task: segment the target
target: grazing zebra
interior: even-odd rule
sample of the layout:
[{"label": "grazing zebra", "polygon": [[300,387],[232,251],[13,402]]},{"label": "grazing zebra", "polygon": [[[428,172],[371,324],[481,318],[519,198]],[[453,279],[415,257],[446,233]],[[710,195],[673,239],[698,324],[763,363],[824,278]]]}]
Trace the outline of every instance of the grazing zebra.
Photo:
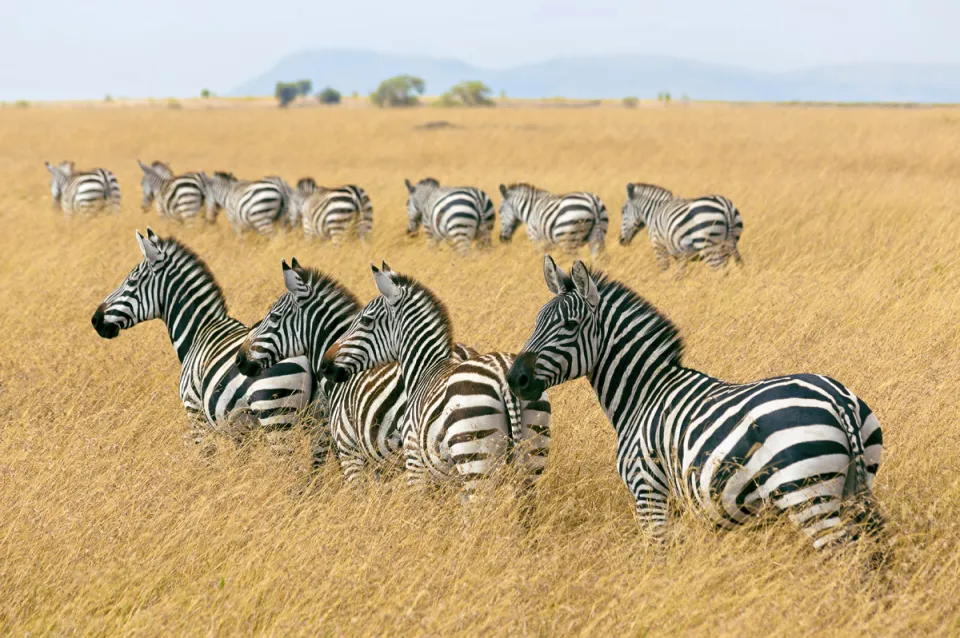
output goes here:
[{"label": "grazing zebra", "polygon": [[202,431],[204,423],[218,433],[237,435],[258,422],[269,431],[288,430],[295,421],[295,413],[311,402],[315,384],[306,357],[297,357],[280,361],[255,379],[242,374],[236,364],[236,355],[249,329],[229,316],[222,291],[205,263],[188,248],[173,238],[160,239],[149,227],[145,238],[137,231],[137,241],[144,258],[96,310],[92,318],[93,327],[101,337],[109,339],[143,321],[158,318],[164,320],[181,366],[180,396],[189,417],[194,436]]},{"label": "grazing zebra", "polygon": [[660,269],[665,271],[669,266],[671,257],[677,259],[680,267],[689,259],[704,259],[713,269],[725,265],[731,255],[738,264],[742,262],[737,246],[743,227],[740,213],[731,201],[719,194],[691,199],[676,198],[671,191],[655,185],[627,183],[627,200],[622,210],[620,245],[628,245],[640,229],[646,226]]},{"label": "grazing zebra", "polygon": [[312,178],[307,177],[298,181],[296,191],[292,198],[295,203],[293,207],[297,209],[296,216],[302,219],[303,230],[307,238],[319,237],[325,240],[329,239],[338,242],[354,231],[361,240],[366,239],[372,229],[373,221],[373,209],[368,195],[364,189],[355,185],[345,185],[334,188],[319,187]]},{"label": "grazing zebra", "polygon": [[530,486],[543,471],[549,446],[550,405],[546,394],[528,395],[529,401],[521,401],[508,389],[506,374],[515,356],[501,353],[484,354],[462,362],[453,357],[452,327],[445,308],[429,289],[409,277],[392,272],[384,262],[382,271],[371,266],[380,295],[371,301],[325,355],[321,366],[325,376],[340,383],[363,371],[394,361],[398,362],[410,396],[401,432],[405,464],[411,483],[454,480],[462,483],[464,499],[470,497],[480,482],[505,460],[512,460]]},{"label": "grazing zebra", "polygon": [[138,160],[138,164],[144,173],[141,183],[143,193],[142,208],[145,213],[152,203],[156,211],[162,216],[181,221],[196,217],[203,208],[205,200],[205,182],[199,173],[189,173],[176,177],[168,166],[161,162],[153,162],[149,167]]},{"label": "grazing zebra", "polygon": [[589,243],[592,254],[596,255],[604,249],[609,220],[605,205],[594,193],[578,192],[555,195],[525,182],[499,186],[503,198],[500,209],[501,225],[500,242],[509,243],[518,225],[524,222],[530,240],[539,244],[545,249],[556,246],[570,253]]},{"label": "grazing zebra", "polygon": [[[509,372],[510,387],[521,397],[536,397],[546,388],[587,375],[618,438],[617,468],[621,477],[635,497],[638,519],[654,538],[661,541],[666,531],[668,498],[673,498],[726,529],[742,523],[768,503],[789,516],[809,537],[817,548],[858,535],[860,523],[872,534],[879,534],[883,523],[869,492],[881,460],[882,436],[878,420],[864,402],[832,378],[813,374],[797,374],[732,385],[682,365],[683,343],[676,327],[635,292],[576,261],[569,277],[547,256],[543,266],[548,289],[556,296],[538,312],[534,331]],[[849,513],[857,526],[843,520]]]},{"label": "grazing zebra", "polygon": [[431,245],[444,241],[450,241],[461,255],[467,251],[472,240],[476,240],[479,246],[488,246],[495,219],[495,211],[491,200],[485,192],[476,187],[441,187],[436,179],[427,177],[421,180],[415,185],[405,178],[408,195],[407,207],[408,213],[408,236],[415,236],[422,225]]},{"label": "grazing zebra", "polygon": [[209,221],[215,220],[218,208],[222,208],[225,212],[228,220],[238,234],[252,228],[262,235],[272,235],[274,231],[274,223],[279,220],[288,221],[285,216],[290,208],[288,186],[278,178],[267,178],[253,182],[237,180],[231,173],[218,172],[212,177],[201,174],[207,195],[207,216]]},{"label": "grazing zebra", "polygon": [[108,206],[115,212],[119,212],[121,195],[119,184],[114,174],[108,170],[100,168],[76,173],[73,162],[65,161],[55,166],[45,161],[46,167],[51,175],[50,187],[54,202],[54,208],[61,210],[68,216],[77,213],[86,213],[99,212]]},{"label": "grazing zebra", "polygon": [[[291,267],[282,261],[284,281],[288,291],[275,302],[264,319],[251,330],[237,354],[237,363],[242,374],[256,376],[282,359],[306,355],[328,406],[330,433],[346,482],[355,482],[365,467],[372,467],[377,474],[399,466],[400,422],[405,412],[407,397],[398,365],[393,363],[356,375],[344,383],[334,383],[322,377],[319,371],[324,354],[352,323],[361,307],[355,296],[330,277],[316,270],[302,268],[294,257]],[[463,361],[478,354],[462,344],[454,344],[454,357]],[[323,460],[323,455],[317,455],[315,467]]]}]

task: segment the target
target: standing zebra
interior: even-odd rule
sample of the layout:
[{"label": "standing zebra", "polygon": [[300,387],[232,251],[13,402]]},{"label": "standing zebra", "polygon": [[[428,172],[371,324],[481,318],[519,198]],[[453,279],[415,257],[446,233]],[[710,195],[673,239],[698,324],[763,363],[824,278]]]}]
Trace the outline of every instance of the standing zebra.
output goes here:
[{"label": "standing zebra", "polygon": [[617,466],[620,476],[635,497],[638,518],[655,539],[661,540],[666,531],[668,498],[673,498],[726,529],[742,523],[768,503],[784,513],[820,548],[835,541],[857,537],[860,529],[843,519],[849,514],[871,534],[879,534],[884,523],[874,506],[870,490],[881,460],[882,435],[878,420],[865,403],[835,380],[815,374],[797,374],[732,385],[682,365],[683,344],[676,327],[641,297],[622,284],[590,271],[577,260],[569,277],[547,255],[543,266],[548,289],[555,295],[537,314],[535,329],[509,372],[510,387],[521,397],[536,397],[546,388],[587,375],[618,438]]},{"label": "standing zebra", "polygon": [[596,255],[604,249],[609,220],[605,205],[594,193],[578,192],[555,195],[525,182],[499,186],[503,198],[500,209],[501,225],[500,242],[509,243],[520,222],[525,223],[530,240],[540,244],[545,250],[555,245],[568,252],[574,252],[588,243],[592,254]]},{"label": "standing zebra", "polygon": [[145,213],[152,203],[156,211],[162,216],[182,221],[196,217],[203,208],[205,200],[205,182],[199,173],[189,173],[176,177],[168,166],[161,162],[153,162],[149,167],[138,160],[138,164],[144,173],[141,183],[143,193],[142,208]]},{"label": "standing zebra", "polygon": [[50,186],[55,208],[61,210],[69,217],[75,213],[86,213],[99,212],[108,206],[115,212],[119,212],[121,195],[119,184],[114,174],[108,170],[99,168],[88,171],[75,172],[74,162],[65,161],[55,166],[45,161],[45,165],[51,176]]},{"label": "standing zebra", "polygon": [[274,222],[281,220],[289,209],[289,194],[284,187],[286,185],[278,178],[267,178],[253,182],[237,180],[232,174],[219,172],[212,177],[201,174],[207,195],[207,216],[209,221],[215,220],[217,209],[223,208],[228,220],[238,234],[252,228],[262,235],[272,235],[274,231]]},{"label": "standing zebra", "polygon": [[428,177],[421,180],[415,185],[405,178],[405,184],[408,191],[407,209],[408,213],[408,236],[415,236],[422,224],[431,246],[444,240],[451,242],[459,253],[464,254],[469,248],[470,241],[476,240],[479,246],[488,246],[495,219],[495,211],[491,200],[485,192],[475,187],[441,187],[436,179]]},{"label": "standing zebra", "polygon": [[93,327],[102,338],[113,339],[121,331],[144,321],[160,318],[164,321],[181,366],[180,396],[190,419],[193,435],[200,434],[204,423],[216,432],[236,434],[257,423],[271,431],[288,430],[295,421],[296,412],[310,403],[314,388],[314,380],[305,357],[290,358],[277,363],[255,379],[242,374],[236,365],[236,355],[249,329],[229,316],[222,291],[205,263],[188,248],[173,238],[161,239],[148,227],[146,238],[137,233],[137,241],[144,258],[97,309],[92,318]]},{"label": "standing zebra", "polygon": [[361,240],[365,240],[373,228],[373,208],[368,195],[364,189],[355,185],[345,185],[334,188],[319,187],[312,178],[307,177],[298,181],[296,191],[293,197],[298,217],[302,218],[303,229],[307,238],[319,237],[325,240],[341,241],[353,230]]},{"label": "standing zebra", "polygon": [[671,191],[655,185],[628,183],[626,187],[627,200],[623,207],[620,245],[628,245],[639,230],[646,226],[661,271],[669,268],[670,258],[676,258],[681,269],[686,260],[703,258],[713,269],[725,265],[731,255],[738,264],[743,263],[737,247],[743,227],[740,213],[730,200],[720,195],[713,195],[690,199],[675,197]]},{"label": "standing zebra", "polygon": [[[256,376],[283,359],[306,354],[329,409],[329,432],[347,482],[355,482],[365,467],[370,467],[377,473],[399,467],[400,423],[406,409],[407,397],[398,364],[392,363],[355,375],[344,383],[334,383],[324,378],[319,372],[324,354],[352,323],[361,307],[354,295],[330,277],[316,270],[302,268],[294,257],[291,267],[282,261],[284,282],[288,291],[275,302],[264,319],[251,330],[237,354],[237,363],[242,374]],[[462,344],[454,344],[454,357],[462,361],[478,354]],[[315,460],[315,468],[324,459],[321,453]]]},{"label": "standing zebra", "polygon": [[508,389],[506,374],[515,356],[496,352],[461,361],[453,357],[452,327],[445,308],[429,289],[409,277],[392,272],[384,262],[382,271],[371,266],[380,295],[372,300],[324,356],[322,369],[326,377],[342,383],[362,371],[393,361],[398,362],[410,397],[401,431],[406,468],[411,482],[459,480],[468,499],[483,478],[488,477],[501,462],[511,459],[518,466],[529,486],[542,474],[549,446],[550,404],[545,393],[527,393],[529,401],[521,401]]}]

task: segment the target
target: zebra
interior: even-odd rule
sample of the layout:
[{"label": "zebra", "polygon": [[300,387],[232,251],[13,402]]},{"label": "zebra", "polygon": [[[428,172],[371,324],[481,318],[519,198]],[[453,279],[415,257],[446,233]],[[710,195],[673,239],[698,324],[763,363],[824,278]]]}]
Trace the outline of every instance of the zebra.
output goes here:
[{"label": "zebra", "polygon": [[255,379],[241,373],[236,364],[236,355],[249,329],[239,321],[229,316],[223,292],[207,265],[189,248],[174,238],[160,238],[149,227],[145,238],[137,230],[136,239],[144,258],[97,308],[92,318],[92,325],[100,337],[113,340],[122,331],[144,321],[159,318],[164,322],[181,365],[180,396],[189,419],[194,443],[200,443],[207,428],[236,438],[258,423],[269,433],[283,434],[295,423],[298,411],[310,404],[316,384],[306,357],[288,358],[271,367]]},{"label": "zebra", "polygon": [[205,186],[207,195],[207,221],[214,221],[219,208],[224,209],[228,220],[238,234],[252,228],[262,235],[272,235],[274,231],[274,222],[281,220],[289,223],[289,218],[284,218],[290,208],[290,188],[279,178],[272,177],[252,182],[238,180],[230,173],[219,172],[210,177],[201,173],[201,178]]},{"label": "zebra", "polygon": [[143,172],[141,184],[143,195],[141,207],[145,213],[153,203],[156,211],[162,216],[180,221],[196,217],[203,208],[205,200],[205,183],[199,173],[187,173],[176,178],[172,170],[162,162],[155,161],[149,167],[138,160],[138,164]]},{"label": "zebra", "polygon": [[546,392],[521,401],[507,387],[506,374],[515,357],[507,353],[489,353],[461,361],[453,357],[452,327],[445,307],[429,289],[410,277],[393,272],[384,262],[381,269],[371,266],[380,295],[367,304],[348,329],[324,355],[321,370],[327,378],[342,383],[361,372],[392,361],[398,362],[410,397],[401,431],[404,461],[410,483],[416,485],[449,481],[460,482],[462,499],[469,500],[482,480],[487,479],[501,462],[511,460],[523,476],[525,487],[532,486],[544,469],[550,441],[550,404]]},{"label": "zebra", "polygon": [[408,179],[404,179],[408,194],[407,208],[408,214],[407,236],[416,236],[422,224],[431,246],[442,241],[452,242],[456,251],[462,254],[468,251],[471,240],[475,240],[480,247],[490,246],[490,237],[495,219],[495,211],[489,196],[481,189],[474,187],[441,187],[437,179],[426,177],[414,185]]},{"label": "zebra", "polygon": [[[323,355],[351,324],[361,307],[355,296],[334,279],[315,269],[303,268],[294,257],[288,266],[285,259],[281,263],[287,292],[274,303],[263,320],[251,329],[237,355],[238,367],[243,374],[255,377],[281,360],[306,354],[328,407],[329,432],[346,481],[351,484],[358,480],[364,468],[371,467],[377,476],[399,466],[400,422],[405,412],[407,397],[399,366],[393,363],[353,376],[348,382],[339,384],[328,381],[319,372]],[[463,344],[455,344],[453,357],[464,361],[479,354]],[[314,465],[316,470],[324,459],[323,451],[318,444]]]},{"label": "zebra", "polygon": [[[768,503],[787,515],[820,548],[857,537],[862,529],[879,539],[884,522],[873,501],[871,488],[881,460],[882,434],[878,419],[863,401],[832,378],[813,374],[794,374],[742,384],[727,383],[682,365],[683,342],[674,324],[628,287],[576,261],[569,277],[546,255],[543,270],[548,289],[555,295],[538,313],[534,329],[508,374],[510,386],[522,399],[538,396],[544,389],[586,375],[617,434],[617,471],[635,498],[638,520],[658,544],[665,539],[669,498],[675,499],[725,529],[742,524]],[[853,514],[853,525],[843,519]]]},{"label": "zebra", "polygon": [[297,209],[296,216],[301,219],[304,232],[307,238],[319,237],[323,239],[331,239],[338,242],[354,229],[361,240],[366,239],[371,231],[373,223],[373,208],[368,195],[363,188],[350,184],[334,188],[319,187],[312,178],[307,177],[298,181],[296,190],[292,197],[294,203],[293,207]]},{"label": "zebra", "polygon": [[50,185],[55,210],[60,210],[69,217],[76,213],[87,213],[98,212],[109,206],[114,212],[119,212],[121,195],[120,186],[114,174],[106,169],[98,168],[88,171],[76,171],[72,161],[64,161],[54,166],[45,161],[45,165],[51,176]]},{"label": "zebra", "polygon": [[626,187],[627,199],[623,207],[620,245],[628,245],[640,229],[646,226],[656,254],[657,264],[661,270],[668,270],[671,256],[677,260],[681,269],[687,260],[702,259],[715,269],[725,265],[731,256],[739,264],[743,264],[737,246],[743,227],[740,213],[730,200],[720,195],[712,195],[691,199],[676,198],[670,190],[652,184],[628,183]]},{"label": "zebra", "polygon": [[530,240],[539,244],[545,249],[557,246],[568,252],[574,252],[589,243],[592,255],[596,255],[604,250],[609,220],[606,207],[597,195],[587,192],[577,192],[555,195],[528,183],[515,183],[508,185],[501,184],[499,188],[503,199],[500,207],[501,228],[500,241],[504,243],[510,242],[519,224],[525,223]]}]

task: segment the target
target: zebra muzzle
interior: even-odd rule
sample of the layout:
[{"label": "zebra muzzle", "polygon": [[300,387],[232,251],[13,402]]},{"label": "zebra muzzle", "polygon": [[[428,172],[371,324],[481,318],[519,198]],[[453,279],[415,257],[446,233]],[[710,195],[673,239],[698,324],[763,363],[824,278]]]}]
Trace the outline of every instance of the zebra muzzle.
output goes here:
[{"label": "zebra muzzle", "polygon": [[512,392],[522,399],[527,400],[532,400],[540,397],[544,391],[546,385],[543,381],[536,379],[535,372],[537,353],[528,352],[518,356],[508,372],[507,377],[508,384]]},{"label": "zebra muzzle", "polygon": [[320,363],[319,370],[322,375],[327,379],[335,383],[342,383],[348,380],[350,376],[349,372],[345,368],[338,366],[335,362],[340,350],[339,344],[334,344],[325,354]]},{"label": "zebra muzzle", "polygon": [[255,377],[260,375],[266,367],[261,360],[250,359],[248,351],[242,348],[237,354],[235,362],[240,373],[249,377]]},{"label": "zebra muzzle", "polygon": [[120,333],[120,327],[112,323],[107,323],[105,319],[104,306],[102,305],[98,307],[93,316],[91,322],[98,335],[102,338],[109,339],[115,338]]}]

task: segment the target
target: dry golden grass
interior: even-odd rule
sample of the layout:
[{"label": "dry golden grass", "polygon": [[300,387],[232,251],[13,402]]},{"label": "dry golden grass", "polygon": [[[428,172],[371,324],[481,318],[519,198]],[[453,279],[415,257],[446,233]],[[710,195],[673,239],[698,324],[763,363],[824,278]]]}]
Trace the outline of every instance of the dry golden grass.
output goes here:
[{"label": "dry golden grass", "polygon": [[[960,111],[715,106],[670,109],[455,111],[7,109],[0,120],[0,291],[3,364],[0,378],[0,628],[4,633],[405,635],[918,634],[960,632],[960,367],[958,235]],[[431,285],[450,307],[458,338],[481,349],[518,350],[547,296],[538,253],[523,239],[462,260],[404,237],[404,180],[430,174],[446,182],[479,184],[494,196],[500,181],[529,180],[551,189],[592,189],[607,202],[613,222],[606,266],[676,320],[687,340],[687,363],[731,381],[805,370],[831,374],[863,397],[882,420],[887,445],[875,492],[889,517],[898,556],[886,587],[862,576],[858,549],[824,561],[785,522],[720,534],[691,516],[676,521],[668,555],[654,556],[634,525],[630,498],[614,472],[614,435],[584,380],[554,390],[554,448],[539,493],[537,523],[528,533],[518,525],[509,501],[486,497],[466,523],[454,495],[415,496],[398,483],[347,490],[333,464],[308,484],[306,442],[292,459],[276,458],[257,440],[237,450],[225,444],[207,461],[180,443],[186,421],[177,396],[179,368],[161,323],[139,326],[111,342],[99,339],[88,322],[95,307],[140,258],[132,231],[149,223],[161,234],[174,233],[205,257],[223,285],[235,316],[252,324],[283,289],[278,262],[291,255],[334,274],[366,300],[375,293],[367,263],[381,258]],[[315,176],[322,184],[355,181],[369,190],[375,206],[375,238],[371,246],[309,244],[296,235],[238,241],[223,219],[216,228],[182,227],[140,213],[137,159],[170,161],[176,170],[225,168],[244,176]],[[626,180],[656,181],[687,195],[719,191],[737,201],[746,222],[741,250],[747,265],[723,278],[693,266],[682,281],[658,273],[644,234],[627,250],[615,244]],[[113,168],[125,189],[121,216],[67,221],[51,211],[43,160]],[[457,129],[416,132],[415,124],[442,117]]]}]

